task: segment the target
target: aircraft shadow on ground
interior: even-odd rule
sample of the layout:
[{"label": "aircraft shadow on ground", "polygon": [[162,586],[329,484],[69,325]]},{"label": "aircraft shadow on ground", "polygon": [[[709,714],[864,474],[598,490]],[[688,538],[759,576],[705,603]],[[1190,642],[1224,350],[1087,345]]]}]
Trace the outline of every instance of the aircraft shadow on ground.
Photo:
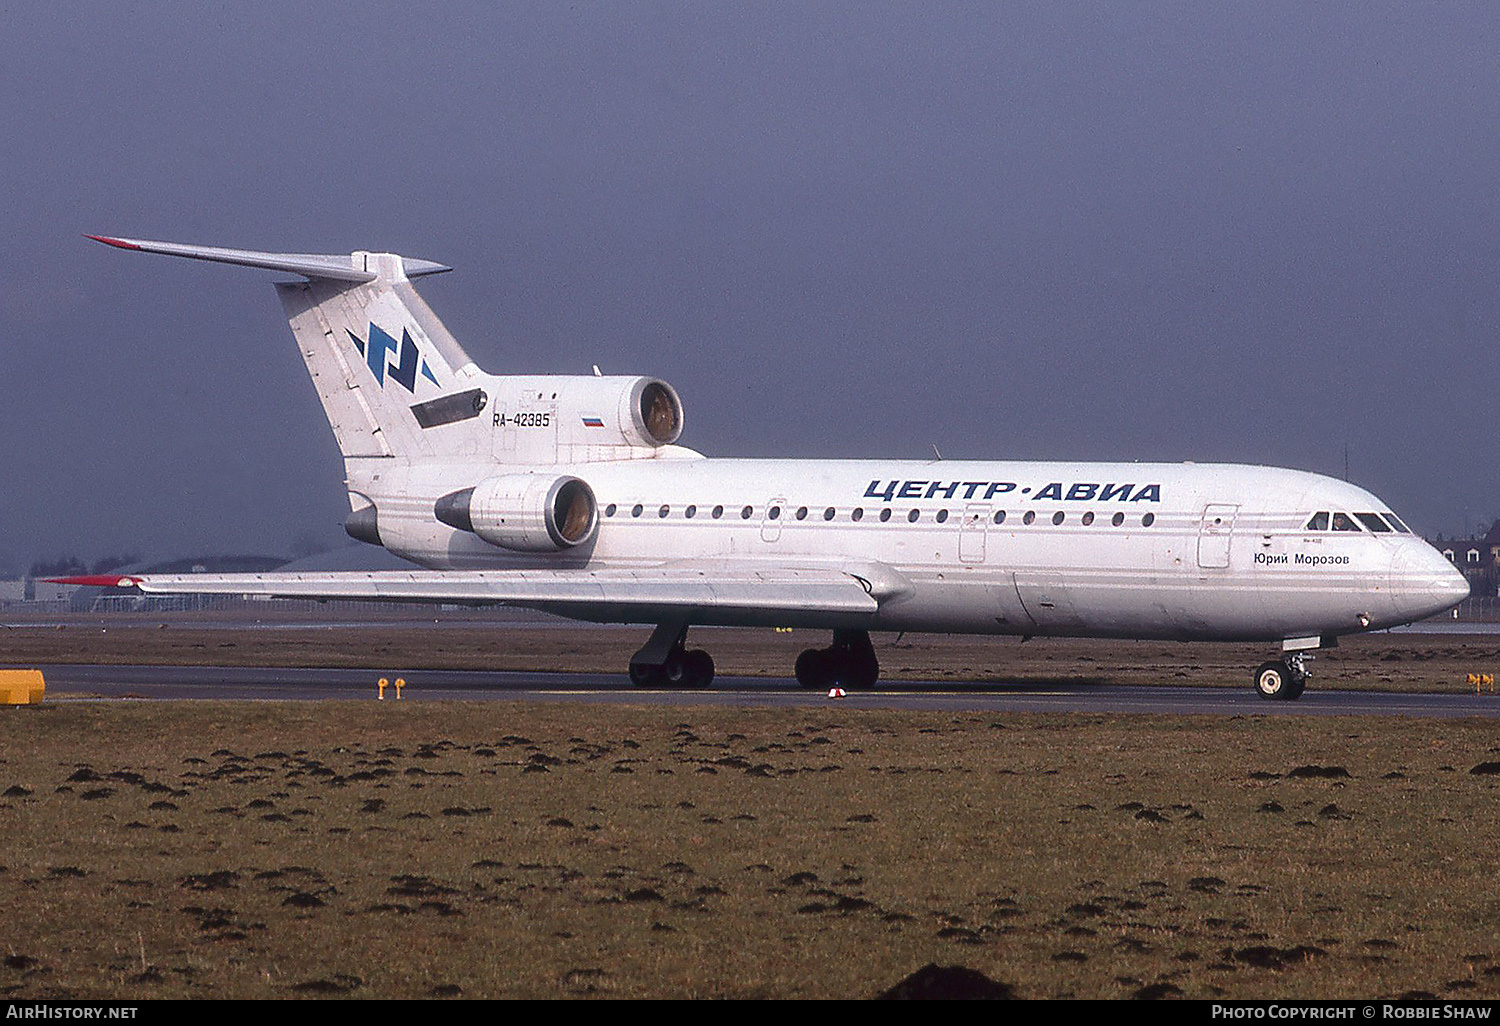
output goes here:
[{"label": "aircraft shadow on ground", "polygon": [[[1086,690],[1112,684],[1111,679],[1100,676],[1062,676],[1024,676],[988,677],[976,680],[960,679],[881,679],[872,690],[885,693],[900,692],[923,693],[960,691],[971,692],[1002,692],[1041,689],[1059,689]],[[772,686],[779,690],[789,689],[815,692],[821,689],[801,689],[792,678],[725,677],[716,680],[709,690],[716,688],[752,690],[758,687]]]},{"label": "aircraft shadow on ground", "polygon": [[956,679],[942,680],[882,680],[876,686],[876,690],[922,692],[935,690],[996,691],[1027,690],[1040,688],[1083,690],[1110,684],[1110,679],[1099,676],[1071,676],[1063,677],[1038,675],[1034,676],[1019,676],[989,677],[977,680]]}]

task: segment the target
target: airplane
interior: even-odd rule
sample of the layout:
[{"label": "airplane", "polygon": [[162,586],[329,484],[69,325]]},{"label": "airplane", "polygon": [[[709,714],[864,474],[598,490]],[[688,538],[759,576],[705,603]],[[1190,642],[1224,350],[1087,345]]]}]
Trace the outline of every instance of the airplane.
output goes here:
[{"label": "airplane", "polygon": [[1371,493],[1344,481],[1297,470],[1238,464],[744,459],[709,458],[683,445],[684,404],[670,383],[646,376],[489,374],[481,371],[415,290],[412,280],[451,268],[390,253],[284,254],[88,235],[112,247],[279,271],[301,277],[275,286],[344,460],[348,535],[416,563],[413,571],[83,576],[69,582],[181,593],[527,607],[586,621],[652,625],[650,637],[628,662],[629,679],[642,688],[702,688],[714,679],[713,657],[686,644],[689,626],[794,626],[830,632],[830,644],[800,653],[794,675],[805,688],[871,688],[880,676],[871,631],[1259,642],[1281,646],[1251,677],[1265,699],[1294,700],[1303,694],[1313,653],[1345,635],[1413,622],[1447,610],[1470,593],[1464,576]]}]

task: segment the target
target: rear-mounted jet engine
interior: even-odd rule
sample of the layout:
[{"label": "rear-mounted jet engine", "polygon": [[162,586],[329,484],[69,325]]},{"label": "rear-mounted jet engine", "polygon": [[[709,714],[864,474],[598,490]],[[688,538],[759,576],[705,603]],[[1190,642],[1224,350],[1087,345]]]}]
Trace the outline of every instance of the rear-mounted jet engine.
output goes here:
[{"label": "rear-mounted jet engine", "polygon": [[471,532],[493,545],[514,551],[545,552],[566,550],[590,542],[598,530],[598,516],[594,494],[586,483],[577,477],[533,474],[511,474],[489,478],[472,487],[451,493],[435,501],[435,518],[455,529]]}]

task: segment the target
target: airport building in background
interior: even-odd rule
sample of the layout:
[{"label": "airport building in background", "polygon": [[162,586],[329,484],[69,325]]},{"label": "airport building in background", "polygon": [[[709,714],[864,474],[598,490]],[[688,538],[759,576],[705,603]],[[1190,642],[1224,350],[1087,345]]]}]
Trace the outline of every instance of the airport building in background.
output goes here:
[{"label": "airport building in background", "polygon": [[1469,581],[1471,598],[1495,599],[1500,593],[1500,520],[1497,520],[1483,536],[1453,539],[1439,535],[1430,541]]}]

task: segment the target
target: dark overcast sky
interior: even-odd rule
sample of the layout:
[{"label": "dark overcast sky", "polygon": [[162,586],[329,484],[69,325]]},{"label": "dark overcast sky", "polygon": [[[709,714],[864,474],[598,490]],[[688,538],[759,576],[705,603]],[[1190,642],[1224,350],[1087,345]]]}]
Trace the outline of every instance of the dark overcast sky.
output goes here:
[{"label": "dark overcast sky", "polygon": [[455,265],[423,293],[480,364],[492,372],[657,373],[677,385],[687,408],[685,443],[713,455],[950,457],[1249,461],[1341,474],[1347,443],[1351,476],[1425,531],[1456,531],[1500,512],[1494,463],[1500,285],[1500,21],[1489,4],[554,3],[336,4],[266,0],[250,5],[26,4],[9,6],[0,43],[0,244],[6,248],[0,369],[0,555],[20,564],[51,553],[287,551],[298,536],[342,541],[341,464],[265,273],[125,254],[82,240],[81,231],[294,252],[389,250]]}]

